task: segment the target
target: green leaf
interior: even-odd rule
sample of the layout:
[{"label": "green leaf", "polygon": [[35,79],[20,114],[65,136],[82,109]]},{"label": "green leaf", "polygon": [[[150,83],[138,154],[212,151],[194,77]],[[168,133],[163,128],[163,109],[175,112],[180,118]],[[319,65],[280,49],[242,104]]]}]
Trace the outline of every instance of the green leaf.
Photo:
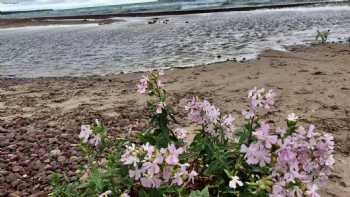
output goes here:
[{"label": "green leaf", "polygon": [[201,191],[197,191],[199,190],[193,191],[192,191],[189,197],[210,197],[209,191],[208,187],[206,187]]}]

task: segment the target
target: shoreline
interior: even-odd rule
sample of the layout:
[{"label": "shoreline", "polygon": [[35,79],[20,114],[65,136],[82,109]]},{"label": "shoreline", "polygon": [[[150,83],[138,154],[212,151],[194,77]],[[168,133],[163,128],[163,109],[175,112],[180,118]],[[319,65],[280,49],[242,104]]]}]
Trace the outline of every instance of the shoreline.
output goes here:
[{"label": "shoreline", "polygon": [[3,29],[13,28],[28,27],[46,26],[55,25],[82,25],[89,24],[106,25],[114,23],[122,22],[126,22],[122,19],[115,19],[107,18],[105,19],[0,19],[0,30]]},{"label": "shoreline", "polygon": [[[2,19],[0,17],[0,29],[3,28],[19,27],[32,26],[59,24],[88,24],[95,23],[108,24],[121,21],[112,18],[123,17],[150,17],[173,16],[180,15],[201,14],[206,13],[229,12],[233,12],[250,11],[268,9],[292,8],[301,7],[319,6],[326,5],[341,5],[349,3],[349,1],[341,1],[337,2],[331,1],[318,2],[317,0],[312,2],[307,2],[285,3],[262,5],[231,6],[218,7],[203,9],[186,10],[170,11],[159,11],[137,12],[126,13],[106,14],[79,15],[75,16],[57,16],[39,17],[11,19],[6,18]],[[70,21],[68,20],[76,20],[74,21]],[[10,15],[14,13],[8,14]]]},{"label": "shoreline", "polygon": [[[162,67],[154,69],[141,70],[126,72],[121,71],[121,72],[106,74],[96,74],[77,76],[51,76],[29,77],[21,77],[0,75],[0,80],[12,80],[16,81],[17,80],[21,81],[50,80],[71,80],[75,79],[82,80],[89,78],[97,79],[102,78],[114,78],[120,76],[136,75],[140,75],[148,72],[154,70],[160,70],[174,72],[172,71],[183,70],[210,67],[217,65],[224,64],[241,64],[259,61],[264,54],[268,51],[272,51],[278,53],[285,53],[294,52],[303,48],[309,48],[316,47],[324,45],[323,44],[315,42],[313,43],[309,43],[299,44],[284,46],[284,50],[282,50],[267,48],[259,53],[253,58],[247,59],[244,57],[240,59],[235,58],[218,61],[202,64],[187,66]],[[343,41],[339,41],[337,42],[328,42],[327,45],[349,45]]]},{"label": "shoreline", "polygon": [[[0,156],[0,165],[3,169],[0,174],[0,180],[4,180],[4,184],[0,186],[0,194],[17,194],[21,196],[46,196],[50,191],[48,184],[48,176],[54,171],[67,171],[70,178],[74,178],[76,169],[85,161],[73,145],[79,142],[78,136],[80,124],[93,122],[96,117],[105,124],[112,136],[128,136],[134,132],[143,130],[148,123],[145,111],[145,98],[138,95],[135,86],[143,72],[103,76],[73,77],[19,78],[0,79]],[[293,46],[286,52],[267,50],[260,54],[257,59],[243,62],[225,62],[195,67],[166,70],[163,82],[171,97],[169,104],[174,105],[182,120],[185,116],[179,104],[183,98],[198,96],[210,100],[224,112],[232,113],[240,124],[240,110],[245,107],[247,91],[255,86],[276,90],[278,94],[276,106],[270,112],[262,114],[262,118],[270,122],[272,126],[281,125],[288,113],[293,112],[301,116],[302,124],[315,124],[318,130],[333,133],[336,143],[336,165],[330,181],[322,190],[322,196],[329,197],[333,196],[346,197],[350,190],[350,146],[348,142],[350,138],[350,76],[350,44],[326,44],[310,46]],[[52,150],[60,150],[59,155],[52,155]]]}]

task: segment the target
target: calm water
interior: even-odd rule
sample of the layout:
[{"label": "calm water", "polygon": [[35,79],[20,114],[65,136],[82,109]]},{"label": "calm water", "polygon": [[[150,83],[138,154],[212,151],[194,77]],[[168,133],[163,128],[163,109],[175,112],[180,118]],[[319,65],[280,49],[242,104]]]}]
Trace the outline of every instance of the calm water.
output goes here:
[{"label": "calm water", "polygon": [[76,76],[125,72],[182,66],[191,66],[227,60],[227,58],[242,57],[253,58],[264,49],[269,48],[284,50],[285,45],[308,43],[314,41],[316,29],[324,30],[331,29],[330,41],[346,40],[350,35],[350,6],[341,7],[298,8],[275,10],[264,10],[245,12],[234,12],[165,17],[169,20],[168,24],[159,23],[151,25],[147,24],[147,18],[133,18],[121,23],[100,26],[94,25],[60,26],[38,27],[7,29],[0,30],[0,75],[4,76],[27,77],[56,76]]}]

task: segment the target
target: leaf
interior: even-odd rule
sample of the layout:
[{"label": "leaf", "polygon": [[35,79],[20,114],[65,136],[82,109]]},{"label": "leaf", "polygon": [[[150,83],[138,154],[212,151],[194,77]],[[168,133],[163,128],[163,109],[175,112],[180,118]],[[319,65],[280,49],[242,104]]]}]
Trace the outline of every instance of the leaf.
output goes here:
[{"label": "leaf", "polygon": [[192,191],[189,197],[210,197],[210,196],[209,192],[208,187],[206,187],[201,191],[197,191],[199,190],[193,191]]}]

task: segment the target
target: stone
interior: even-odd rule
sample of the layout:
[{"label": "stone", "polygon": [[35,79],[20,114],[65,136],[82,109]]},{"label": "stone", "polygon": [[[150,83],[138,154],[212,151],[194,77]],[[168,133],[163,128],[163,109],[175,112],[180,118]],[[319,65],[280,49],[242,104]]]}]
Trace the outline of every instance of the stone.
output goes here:
[{"label": "stone", "polygon": [[57,156],[61,155],[61,151],[59,149],[55,149],[51,151],[50,152],[50,156],[53,157],[59,157]]},{"label": "stone", "polygon": [[58,162],[64,163],[66,161],[66,157],[63,156],[59,156],[57,160],[58,160]]},{"label": "stone", "polygon": [[24,170],[25,169],[21,166],[14,166],[12,169],[13,172],[23,172]]}]

